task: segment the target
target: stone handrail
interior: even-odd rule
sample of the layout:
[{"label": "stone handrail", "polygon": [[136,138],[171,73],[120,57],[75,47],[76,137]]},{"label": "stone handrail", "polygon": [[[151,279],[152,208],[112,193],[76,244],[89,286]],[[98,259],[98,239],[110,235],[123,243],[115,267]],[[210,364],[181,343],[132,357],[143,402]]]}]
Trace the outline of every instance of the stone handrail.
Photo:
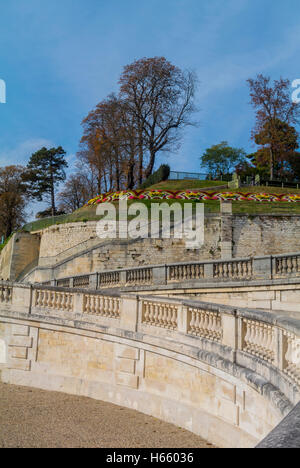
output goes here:
[{"label": "stone handrail", "polygon": [[99,289],[131,286],[158,285],[164,285],[188,282],[201,283],[210,282],[264,280],[286,279],[300,277],[300,253],[282,255],[246,258],[240,258],[228,260],[222,260],[198,262],[176,263],[164,265],[148,265],[128,269],[106,270],[101,272],[52,280],[42,284],[63,287],[84,287],[94,289]]},{"label": "stone handrail", "polygon": [[111,320],[119,327],[132,331],[151,331],[179,341],[182,335],[198,338],[197,346],[206,348],[207,343],[214,343],[222,347],[213,349],[223,355],[223,347],[227,347],[227,359],[245,366],[245,356],[254,358],[254,362],[260,361],[261,365],[275,369],[300,390],[300,321],[278,313],[245,309],[238,309],[231,307],[191,300],[166,298],[153,296],[122,295],[82,289],[75,289],[2,283],[0,289],[0,303],[5,309],[28,314],[65,316],[66,318],[93,317],[96,321]]},{"label": "stone handrail", "polygon": [[300,399],[300,320],[279,313],[231,307],[191,300],[152,296],[140,296],[133,294],[124,294],[83,289],[53,287],[49,286],[0,283],[0,301],[1,307],[0,316],[36,322],[47,321],[54,324],[57,319],[64,323],[83,324],[102,329],[114,335],[114,330],[121,330],[124,336],[148,336],[151,342],[156,338],[160,339],[166,349],[171,349],[175,345],[181,347],[188,345],[194,349],[193,353],[201,360],[217,367],[223,362],[223,367],[237,376],[242,372],[248,374],[250,381],[256,375],[253,385],[266,385],[264,391],[273,392],[275,399],[277,390],[284,398],[279,397],[283,415],[287,415]]}]

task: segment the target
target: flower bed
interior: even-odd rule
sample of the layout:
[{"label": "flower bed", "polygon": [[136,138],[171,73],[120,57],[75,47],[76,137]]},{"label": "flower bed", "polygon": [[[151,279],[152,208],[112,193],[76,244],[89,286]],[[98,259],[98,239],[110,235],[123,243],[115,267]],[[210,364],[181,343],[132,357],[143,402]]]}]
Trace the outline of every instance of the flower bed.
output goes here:
[{"label": "flower bed", "polygon": [[239,201],[270,202],[300,202],[300,194],[278,194],[256,193],[226,192],[205,192],[188,190],[190,191],[150,190],[132,190],[128,191],[110,192],[98,196],[88,202],[87,206],[96,205],[102,203],[113,202],[123,200],[182,200],[205,201]]}]

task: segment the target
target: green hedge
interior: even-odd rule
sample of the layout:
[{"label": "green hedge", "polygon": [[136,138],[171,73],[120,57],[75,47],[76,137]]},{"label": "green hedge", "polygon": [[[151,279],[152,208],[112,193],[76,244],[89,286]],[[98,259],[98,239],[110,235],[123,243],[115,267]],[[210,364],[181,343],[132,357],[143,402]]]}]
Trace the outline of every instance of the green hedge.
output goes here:
[{"label": "green hedge", "polygon": [[138,188],[143,189],[145,189],[153,185],[160,183],[160,182],[168,180],[170,173],[170,168],[168,165],[162,164],[159,169],[146,179],[144,183]]}]

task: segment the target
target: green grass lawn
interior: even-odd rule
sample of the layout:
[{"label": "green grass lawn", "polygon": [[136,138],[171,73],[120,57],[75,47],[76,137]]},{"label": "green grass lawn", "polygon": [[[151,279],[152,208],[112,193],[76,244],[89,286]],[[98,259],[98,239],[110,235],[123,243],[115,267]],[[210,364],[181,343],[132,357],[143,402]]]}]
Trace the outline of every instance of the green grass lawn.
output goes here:
[{"label": "green grass lawn", "polygon": [[[275,202],[233,202],[233,214],[246,214],[250,215],[261,214],[280,214],[284,215],[295,214],[300,214],[300,203]],[[46,228],[52,225],[77,222],[86,222],[99,220],[99,216],[96,215],[97,206],[86,206],[70,214],[34,221],[25,225],[22,230],[30,232],[38,231]],[[198,189],[211,187],[207,192],[214,192],[213,186],[219,186],[225,183],[221,181],[211,181],[185,180],[183,181],[168,181],[157,184],[147,189],[148,190],[156,189],[167,190],[179,190]],[[275,194],[290,193],[300,193],[300,189],[292,189],[269,187],[245,187],[233,191],[245,193],[271,193]],[[206,213],[219,213],[221,204],[217,201],[204,201]],[[175,202],[182,204],[187,203],[197,203],[197,202],[181,200],[165,200],[169,205]],[[138,200],[150,209],[151,203],[161,203],[162,201]],[[138,201],[133,200],[128,202],[128,206]],[[224,192],[229,191],[229,189],[221,189],[217,191]],[[115,204],[118,213],[118,201]]]}]

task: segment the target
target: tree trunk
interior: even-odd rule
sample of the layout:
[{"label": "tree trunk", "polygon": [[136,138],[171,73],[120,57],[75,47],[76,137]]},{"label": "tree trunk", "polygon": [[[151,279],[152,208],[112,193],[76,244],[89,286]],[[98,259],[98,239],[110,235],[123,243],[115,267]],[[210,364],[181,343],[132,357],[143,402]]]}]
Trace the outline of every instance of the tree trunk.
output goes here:
[{"label": "tree trunk", "polygon": [[138,146],[139,150],[139,157],[138,162],[139,160],[138,175],[138,181],[139,185],[141,185],[143,181],[143,161],[144,157],[143,150],[143,138],[142,131],[140,131],[139,134],[139,142]]},{"label": "tree trunk", "polygon": [[116,166],[116,190],[119,191],[120,191],[120,171],[119,160],[118,155],[115,156]]},{"label": "tree trunk", "polygon": [[154,166],[155,160],[156,152],[152,150],[150,150],[150,159],[147,169],[146,167],[145,176],[146,179],[152,174]]},{"label": "tree trunk", "polygon": [[272,148],[270,146],[270,179],[273,180],[274,176],[274,161]]},{"label": "tree trunk", "polygon": [[56,212],[55,199],[54,188],[52,184],[51,191],[51,210],[52,216],[55,216]]},{"label": "tree trunk", "polygon": [[128,166],[127,183],[127,189],[129,190],[133,189],[134,185],[134,161],[130,160]]}]

